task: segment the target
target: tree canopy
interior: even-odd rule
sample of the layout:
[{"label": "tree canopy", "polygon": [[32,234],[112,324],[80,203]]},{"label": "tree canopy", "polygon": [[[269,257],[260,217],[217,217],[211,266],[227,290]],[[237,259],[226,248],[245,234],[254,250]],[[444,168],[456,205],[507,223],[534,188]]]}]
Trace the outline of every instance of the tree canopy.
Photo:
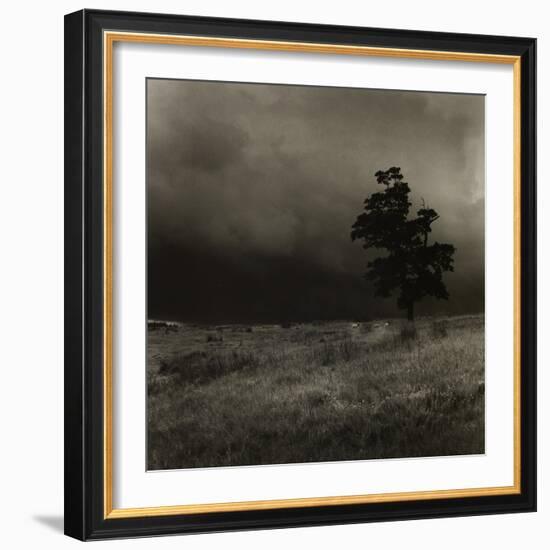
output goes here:
[{"label": "tree canopy", "polygon": [[358,215],[351,232],[351,241],[362,240],[364,249],[386,250],[387,254],[368,262],[365,278],[374,282],[376,296],[389,297],[397,290],[397,307],[407,310],[407,319],[414,320],[414,304],[426,296],[430,296],[440,299],[449,299],[449,293],[443,281],[443,272],[453,271],[453,256],[456,249],[453,245],[435,242],[428,245],[428,237],[432,230],[432,224],[440,217],[435,210],[423,204],[415,218],[409,219],[409,212],[412,204],[408,198],[411,190],[399,167],[392,167],[385,171],[379,171],[375,174],[378,184],[385,186],[382,191],[371,194],[364,202],[364,211]]}]

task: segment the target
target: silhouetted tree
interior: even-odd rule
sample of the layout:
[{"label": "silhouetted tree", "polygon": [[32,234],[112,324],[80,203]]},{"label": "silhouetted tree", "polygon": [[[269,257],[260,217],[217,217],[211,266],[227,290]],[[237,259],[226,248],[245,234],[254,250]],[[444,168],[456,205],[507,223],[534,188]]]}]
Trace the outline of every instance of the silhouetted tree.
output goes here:
[{"label": "silhouetted tree", "polygon": [[409,199],[410,187],[404,180],[399,167],[392,167],[385,171],[379,171],[375,174],[378,184],[385,186],[383,191],[374,193],[364,201],[364,212],[359,215],[352,227],[351,236],[352,241],[362,240],[364,249],[386,249],[387,255],[368,262],[365,278],[374,282],[376,296],[388,297],[398,289],[397,307],[407,310],[407,317],[410,321],[414,320],[414,304],[425,296],[432,296],[438,299],[448,299],[449,294],[441,276],[446,271],[453,271],[453,256],[455,249],[454,245],[437,243],[428,244],[428,236],[431,231],[431,226],[439,217],[436,211],[426,206],[423,200],[423,207],[417,211],[417,218],[408,220],[411,203]]}]

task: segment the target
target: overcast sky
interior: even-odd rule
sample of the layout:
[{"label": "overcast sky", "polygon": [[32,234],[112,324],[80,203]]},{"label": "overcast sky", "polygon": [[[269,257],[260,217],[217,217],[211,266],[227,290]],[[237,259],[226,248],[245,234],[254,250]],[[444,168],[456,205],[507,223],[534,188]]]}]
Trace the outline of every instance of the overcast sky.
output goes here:
[{"label": "overcast sky", "polygon": [[484,96],[317,87],[148,79],[147,86],[148,313],[149,317],[201,322],[279,322],[283,320],[362,319],[402,315],[392,299],[375,298],[370,284],[362,279],[368,258],[360,243],[350,241],[350,230],[367,195],[379,190],[374,172],[399,165],[411,188],[412,216],[423,199],[442,216],[434,225],[431,239],[456,245],[455,272],[444,275],[450,294],[450,301],[426,301],[416,307],[419,314],[451,314],[484,311]]}]

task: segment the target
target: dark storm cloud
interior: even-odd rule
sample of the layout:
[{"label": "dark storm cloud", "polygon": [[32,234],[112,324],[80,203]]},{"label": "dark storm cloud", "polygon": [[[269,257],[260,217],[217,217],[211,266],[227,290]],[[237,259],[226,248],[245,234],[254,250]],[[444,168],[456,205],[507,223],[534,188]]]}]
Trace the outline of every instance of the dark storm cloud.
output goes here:
[{"label": "dark storm cloud", "polygon": [[148,162],[149,316],[192,320],[227,321],[369,317],[396,313],[393,300],[377,300],[362,277],[367,259],[359,243],[350,242],[350,226],[360,212],[364,198],[378,188],[373,173],[393,165],[400,166],[412,189],[413,209],[420,207],[422,198],[442,216],[434,226],[433,238],[456,245],[455,272],[445,276],[452,296],[448,302],[426,303],[418,310],[453,313],[483,310],[484,162],[484,99],[480,96],[333,88],[162,80],[148,80],[147,147]]}]

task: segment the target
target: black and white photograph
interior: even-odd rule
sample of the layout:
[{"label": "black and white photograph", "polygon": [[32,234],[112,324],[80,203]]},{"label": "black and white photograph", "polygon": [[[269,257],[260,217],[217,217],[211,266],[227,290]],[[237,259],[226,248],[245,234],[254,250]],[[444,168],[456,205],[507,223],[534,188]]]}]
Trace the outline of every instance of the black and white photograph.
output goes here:
[{"label": "black and white photograph", "polygon": [[550,278],[550,107],[550,42],[546,4],[532,0],[511,4],[465,0],[450,6],[434,0],[378,2],[317,2],[233,0],[44,2],[3,3],[2,170],[2,400],[1,505],[2,549],[73,550],[85,542],[106,541],[108,550],[330,550],[366,548],[389,550],[536,550],[545,547],[550,523],[550,476],[541,476],[550,453],[550,376],[543,372],[550,361],[550,294],[542,283]]},{"label": "black and white photograph", "polygon": [[147,322],[147,469],[156,470],[485,454],[485,95],[354,88],[148,78],[146,84]]}]

